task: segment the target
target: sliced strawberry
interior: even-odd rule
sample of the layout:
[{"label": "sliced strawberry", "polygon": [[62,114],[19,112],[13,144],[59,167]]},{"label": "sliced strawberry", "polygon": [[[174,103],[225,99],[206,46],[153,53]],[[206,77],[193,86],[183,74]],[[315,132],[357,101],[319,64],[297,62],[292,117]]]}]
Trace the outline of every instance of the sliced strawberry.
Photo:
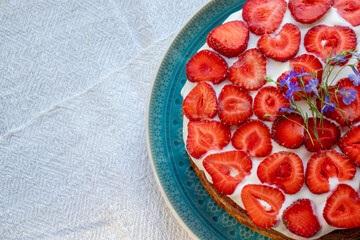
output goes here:
[{"label": "sliced strawberry", "polygon": [[323,213],[324,218],[329,225],[340,228],[351,228],[360,227],[360,197],[358,193],[354,189],[348,185],[344,184],[339,184],[337,188],[327,199]]},{"label": "sliced strawberry", "polygon": [[357,45],[357,39],[356,34],[352,28],[344,26],[337,26],[317,25],[309,30],[306,34],[304,40],[304,44],[307,51],[314,54],[319,57],[325,62],[327,57],[329,57],[331,52],[331,56],[334,56],[335,52],[339,53],[343,51],[350,50],[355,50]]},{"label": "sliced strawberry", "polygon": [[202,50],[197,53],[190,59],[186,65],[186,75],[189,81],[194,82],[203,82],[207,81],[216,84],[223,81],[227,77],[228,65],[224,58],[214,52],[207,50]]},{"label": "sliced strawberry", "polygon": [[262,161],[258,167],[257,171],[257,175],[259,179],[262,183],[267,183],[271,185],[275,185],[281,189],[288,194],[293,194],[299,191],[303,185],[304,181],[304,169],[302,161],[298,155],[290,152],[281,151],[271,155]]},{"label": "sliced strawberry", "polygon": [[280,25],[282,21],[287,8],[287,3],[283,0],[248,0],[243,6],[242,16],[249,26],[249,29],[254,33],[258,35],[269,34],[275,31]]},{"label": "sliced strawberry", "polygon": [[[250,184],[251,185],[247,185],[242,189],[241,196],[243,202],[246,210],[250,218],[255,225],[264,228],[269,228],[275,225],[278,220],[277,216],[285,200],[284,194],[279,190],[270,186]],[[261,204],[265,201],[268,205]]]},{"label": "sliced strawberry", "polygon": [[262,51],[265,56],[273,59],[279,61],[284,62],[294,57],[298,53],[300,45],[301,37],[301,33],[298,27],[290,23],[286,23],[283,27],[279,33],[274,36],[269,35],[265,35],[260,38],[256,46]]},{"label": "sliced strawberry", "polygon": [[[341,125],[353,124],[360,120],[360,86],[354,86],[352,81],[347,78],[340,80],[335,86],[341,91],[343,87],[345,90],[354,89],[359,93],[356,97],[356,100],[347,105],[343,101],[343,96],[339,93],[335,93],[335,89],[333,88],[329,90],[331,99],[330,100],[331,103],[334,103],[339,106],[342,111],[336,108],[334,111],[327,111],[324,116],[334,120]],[[317,102],[317,109],[321,110],[323,106],[319,100]]]},{"label": "sliced strawberry", "polygon": [[308,187],[310,191],[316,194],[325,193],[330,190],[329,178],[333,178],[336,177],[340,183],[341,182],[353,179],[356,172],[356,167],[348,158],[341,154],[333,150],[326,150],[324,151],[320,151],[312,155],[307,165],[305,179]]},{"label": "sliced strawberry", "polygon": [[[277,115],[281,115],[282,113],[283,112],[278,112],[279,107],[289,107],[289,102],[284,96],[277,88],[272,86],[267,86],[269,87],[264,87],[260,89],[254,99],[254,103],[253,108],[255,114],[259,119],[269,121],[274,121],[277,117]],[[273,115],[269,117],[264,117],[265,113],[266,114]]]},{"label": "sliced strawberry", "polygon": [[267,82],[264,78],[266,75],[266,58],[259,49],[253,48],[255,49],[250,49],[246,51],[238,56],[238,60],[229,68],[228,78],[231,82],[240,87],[247,90],[256,90],[263,86]]},{"label": "sliced strawberry", "polygon": [[[320,119],[316,119],[316,126],[315,123],[314,118],[309,118],[308,121],[308,129],[310,133],[311,138],[310,138],[308,133],[304,130],[304,136],[305,134],[304,142],[306,149],[311,152],[317,152],[315,151],[330,149],[333,145],[337,143],[340,137],[340,130],[338,126],[332,122],[326,119],[323,119],[323,125],[320,121]],[[315,125],[316,127],[317,132],[319,139],[319,140],[316,138],[314,128],[315,130]]]},{"label": "sliced strawberry", "polygon": [[244,122],[250,118],[253,114],[252,109],[252,97],[246,92],[242,90],[238,87],[234,85],[225,85],[221,91],[219,97],[219,103],[218,107],[219,117],[222,123],[230,126],[238,124]]},{"label": "sliced strawberry", "polygon": [[238,55],[244,51],[247,47],[248,42],[249,38],[249,31],[248,27],[246,23],[242,21],[233,21],[222,24],[211,31],[207,37],[207,43],[212,49],[221,54],[227,57],[234,57]]},{"label": "sliced strawberry", "polygon": [[347,21],[354,27],[360,25],[360,2],[357,0],[334,0],[334,7],[337,8],[337,12]]},{"label": "sliced strawberry", "polygon": [[[291,59],[289,65],[295,69],[293,70],[297,73],[302,73],[304,70],[304,72],[312,74],[318,78],[319,82],[319,84],[321,83],[323,71],[323,67],[321,62],[318,58],[311,54],[302,54],[295,58]],[[309,79],[315,77],[305,76],[304,75],[303,79],[306,84],[308,84]]]},{"label": "sliced strawberry", "polygon": [[314,212],[312,205],[314,204],[308,199],[299,199],[291,204],[284,212],[282,216],[282,219],[285,226],[291,232],[299,236],[303,237],[308,238],[313,236],[320,230],[321,226],[317,216]]},{"label": "sliced strawberry", "polygon": [[332,3],[332,0],[290,0],[288,6],[291,13],[291,14],[295,20],[301,23],[312,23],[316,21],[322,17],[331,7]]},{"label": "sliced strawberry", "polygon": [[231,137],[231,133],[230,129],[225,126],[217,121],[212,121],[205,120],[201,121],[190,121],[188,124],[188,134],[186,143],[186,147],[189,154],[193,157],[198,159],[205,154],[210,150],[220,150],[227,145],[230,141]]},{"label": "sliced strawberry", "polygon": [[[294,101],[298,101],[303,99],[305,97],[305,93],[302,91],[296,91],[293,95]],[[279,83],[278,85],[277,83],[277,87],[280,92],[284,94],[287,92],[288,88],[286,85],[282,86]],[[277,80],[278,83],[283,79],[286,79],[286,76],[290,74],[291,71],[287,71],[283,73],[279,76]],[[301,85],[299,77],[294,77],[290,79],[290,82],[295,83],[293,84],[298,83],[298,87],[301,88],[302,85]],[[305,82],[305,77],[304,79],[303,77],[304,85],[308,84],[308,82]],[[309,94],[311,93],[306,93]]]},{"label": "sliced strawberry", "polygon": [[303,127],[304,125],[304,121],[302,117],[298,114],[294,113],[286,114],[285,117],[279,117],[274,123],[272,127],[271,133],[271,137],[280,145],[291,149],[295,149],[299,147],[303,144],[304,140],[304,131]]},{"label": "sliced strawberry", "polygon": [[340,140],[339,145],[339,146],[342,152],[347,155],[348,158],[358,166],[360,166],[360,125],[352,127]]},{"label": "sliced strawberry", "polygon": [[216,115],[218,106],[216,94],[214,90],[207,82],[203,82],[198,84],[197,84],[185,98],[183,102],[182,108],[184,113],[189,119],[194,121],[197,120],[201,120],[209,118],[213,118]]},{"label": "sliced strawberry", "polygon": [[269,155],[272,151],[272,147],[269,128],[262,122],[258,120],[251,119],[242,125],[235,131],[231,140],[234,147],[237,149],[245,151],[251,156],[256,157],[265,157]]},{"label": "sliced strawberry", "polygon": [[227,152],[217,153],[209,155],[204,159],[203,163],[204,167],[211,177],[214,185],[216,189],[224,194],[229,195],[234,192],[236,187],[239,183],[243,181],[244,177],[250,174],[252,166],[252,162],[249,156],[245,152],[241,151],[231,151]]}]

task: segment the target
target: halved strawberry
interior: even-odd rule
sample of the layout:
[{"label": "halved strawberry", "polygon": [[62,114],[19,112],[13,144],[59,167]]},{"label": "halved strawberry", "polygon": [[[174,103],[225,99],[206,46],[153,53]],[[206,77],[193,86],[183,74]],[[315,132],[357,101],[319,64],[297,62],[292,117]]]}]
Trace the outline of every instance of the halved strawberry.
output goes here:
[{"label": "halved strawberry", "polygon": [[[276,224],[278,220],[277,216],[285,200],[284,194],[279,190],[270,186],[250,184],[251,185],[247,185],[242,189],[241,196],[244,206],[250,218],[255,225],[264,228],[270,228]],[[262,204],[262,202],[265,202],[269,205]]]},{"label": "halved strawberry", "polygon": [[197,53],[190,59],[186,65],[186,75],[189,81],[194,82],[203,82],[207,81],[216,84],[222,82],[226,78],[228,69],[228,65],[224,58],[212,51],[206,50],[202,50]]},{"label": "halved strawberry", "polygon": [[317,216],[314,212],[312,205],[312,202],[308,199],[299,199],[291,204],[284,212],[282,216],[282,219],[285,226],[290,231],[295,234],[303,237],[308,238],[313,236],[320,230],[321,226]]},{"label": "halved strawberry", "polygon": [[334,56],[335,52],[339,53],[343,51],[350,50],[355,50],[357,45],[357,39],[356,34],[352,28],[344,26],[337,26],[317,25],[309,30],[306,34],[304,40],[304,44],[307,51],[314,54],[319,57],[325,62],[327,57],[329,57],[331,52],[331,57]]},{"label": "halved strawberry", "polygon": [[307,165],[305,179],[308,187],[310,191],[316,194],[325,193],[330,190],[329,178],[333,178],[336,177],[340,183],[341,182],[353,179],[356,172],[356,168],[354,164],[346,157],[338,152],[331,150],[327,150],[323,151],[320,151],[312,155]]},{"label": "halved strawberry", "polygon": [[244,122],[250,118],[253,114],[252,109],[252,97],[246,92],[242,90],[238,87],[234,85],[225,85],[221,91],[219,97],[218,111],[221,122],[229,126],[238,124]]},{"label": "halved strawberry", "polygon": [[209,118],[213,118],[216,115],[218,106],[216,94],[213,88],[207,82],[203,82],[196,85],[185,98],[183,102],[182,109],[187,118],[194,121],[197,120],[201,120]]},{"label": "halved strawberry", "polygon": [[243,6],[243,10],[242,15],[243,19],[247,22],[250,30],[254,33],[258,35],[269,34],[275,31],[280,25],[282,21],[287,8],[287,3],[283,0],[248,0]]},{"label": "halved strawberry", "polygon": [[[356,97],[356,100],[347,105],[343,102],[343,96],[339,93],[335,93],[335,88],[329,89],[331,99],[330,100],[331,103],[334,103],[339,106],[342,111],[336,108],[334,111],[326,111],[325,116],[335,121],[341,125],[354,124],[360,120],[360,86],[354,86],[352,80],[345,78],[340,80],[334,87],[336,87],[340,90],[345,89],[345,91],[351,89],[355,89],[359,93]],[[320,111],[323,107],[321,101],[317,100],[317,107]]]},{"label": "halved strawberry", "polygon": [[356,0],[334,0],[334,7],[337,8],[337,12],[347,21],[354,27],[360,25],[360,2]]},{"label": "halved strawberry", "polygon": [[[284,96],[277,88],[272,86],[267,86],[269,87],[264,87],[260,89],[254,99],[254,103],[253,108],[255,114],[259,119],[269,121],[274,121],[277,117],[277,116],[282,114],[282,112],[278,112],[279,108],[282,107],[289,107],[289,102]],[[264,117],[265,113],[266,114],[273,115],[269,117]]]},{"label": "halved strawberry", "polygon": [[[337,143],[340,137],[340,130],[338,126],[332,122],[324,118],[322,124],[320,120],[321,119],[317,119],[315,124],[314,118],[309,118],[308,121],[308,126],[310,134],[310,136],[304,129],[304,136],[305,134],[304,142],[306,149],[311,152],[317,152],[315,151],[330,149],[333,145]],[[316,128],[319,140],[316,138],[314,129]]]},{"label": "halved strawberry", "polygon": [[265,157],[269,155],[272,151],[272,147],[269,128],[262,122],[258,120],[251,119],[239,127],[235,131],[231,140],[234,147],[237,149],[245,151],[251,156],[256,157]]},{"label": "halved strawberry", "polygon": [[188,134],[186,143],[186,147],[189,154],[193,157],[198,159],[208,152],[210,150],[220,150],[227,145],[230,141],[231,137],[231,133],[230,129],[225,126],[217,121],[212,121],[205,120],[201,121],[190,121],[188,124]]},{"label": "halved strawberry", "polygon": [[290,11],[292,15],[295,20],[301,23],[312,23],[316,21],[322,17],[331,7],[332,3],[332,0],[290,0],[288,6]]},{"label": "halved strawberry", "polygon": [[[293,68],[296,73],[302,73],[303,71],[307,73],[313,74],[314,76],[316,75],[318,79],[320,84],[322,80],[323,68],[321,61],[318,58],[311,54],[302,54],[297,57],[290,60],[289,65]],[[309,79],[315,77],[305,76],[304,75],[303,79],[306,84],[308,84]]]},{"label": "halved strawberry", "polygon": [[227,152],[217,153],[209,155],[204,159],[203,163],[204,167],[211,177],[214,185],[216,189],[224,194],[229,195],[233,193],[236,187],[239,183],[243,181],[244,177],[250,174],[252,166],[252,162],[249,156],[245,152],[241,151],[231,151]]},{"label": "halved strawberry", "polygon": [[233,21],[222,24],[211,31],[207,37],[207,43],[212,49],[221,54],[227,57],[234,57],[238,55],[244,51],[247,47],[248,42],[249,38],[249,31],[248,27],[246,23],[242,21]]},{"label": "halved strawberry", "polygon": [[360,125],[352,127],[339,141],[339,146],[343,153],[347,155],[348,158],[358,166],[360,166]]},{"label": "halved strawberry", "polygon": [[259,179],[262,183],[267,183],[271,185],[275,185],[281,189],[288,194],[293,194],[299,191],[303,185],[304,181],[304,169],[302,161],[298,155],[290,152],[281,151],[271,155],[262,161],[258,167],[257,171],[257,175]]},{"label": "halved strawberry", "polygon": [[325,207],[323,211],[323,216],[327,223],[332,226],[340,228],[351,228],[360,227],[360,197],[358,193],[354,189],[348,185],[344,184],[339,184],[337,188],[328,198],[326,202]]},{"label": "halved strawberry", "polygon": [[303,144],[304,140],[304,131],[303,127],[304,125],[304,121],[301,115],[295,113],[285,114],[285,117],[279,117],[274,123],[271,130],[271,136],[278,144],[287,148],[294,149],[298,148]]},{"label": "halved strawberry", "polygon": [[298,27],[290,23],[286,23],[283,27],[279,33],[274,36],[269,35],[265,35],[260,38],[256,46],[262,51],[265,56],[273,59],[279,61],[284,62],[292,58],[298,53],[300,45],[301,37],[301,33]]},{"label": "halved strawberry", "polygon": [[256,90],[263,86],[267,82],[264,78],[266,75],[266,58],[259,49],[253,48],[255,49],[250,49],[246,51],[238,56],[238,60],[229,68],[228,78],[231,82],[240,87],[247,90]]}]

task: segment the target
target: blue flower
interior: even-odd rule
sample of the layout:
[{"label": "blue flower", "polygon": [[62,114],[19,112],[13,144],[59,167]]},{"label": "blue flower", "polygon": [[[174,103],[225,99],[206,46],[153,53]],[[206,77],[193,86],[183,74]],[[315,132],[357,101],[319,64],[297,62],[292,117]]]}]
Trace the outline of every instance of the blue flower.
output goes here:
[{"label": "blue flower", "polygon": [[288,91],[287,89],[285,97],[290,99],[291,101],[292,103],[293,101],[293,94],[296,92],[301,90],[302,89],[298,87],[298,82],[295,82],[295,84],[291,82],[290,81],[287,85],[288,87]]},{"label": "blue flower", "polygon": [[353,81],[353,83],[356,87],[357,86],[360,84],[360,75],[357,69],[353,66],[351,66],[355,74],[349,74],[348,76],[351,81]]},{"label": "blue flower", "polygon": [[278,109],[278,113],[279,112],[283,111],[289,113],[295,111],[294,109],[286,107],[281,107]]},{"label": "blue flower", "polygon": [[293,71],[290,72],[290,73],[286,75],[285,79],[288,81],[290,81],[292,78],[297,77],[297,73],[296,73]]},{"label": "blue flower", "polygon": [[345,90],[343,86],[342,90],[338,90],[338,91],[342,96],[343,94],[343,100],[344,104],[349,105],[352,101],[356,100],[357,91],[353,89],[350,89],[346,91]]},{"label": "blue flower", "polygon": [[331,111],[331,112],[335,111],[335,105],[334,103],[330,103],[330,100],[328,95],[326,93],[325,96],[325,104],[321,110],[321,113],[322,111],[325,115],[327,112],[327,111]]},{"label": "blue flower", "polygon": [[317,88],[319,83],[318,79],[316,78],[312,79],[310,79],[309,82],[309,84],[305,85],[305,88],[306,92],[311,93],[312,91],[318,96],[319,96]]},{"label": "blue flower", "polygon": [[292,71],[284,77],[286,78],[284,79],[282,79],[278,82],[282,85],[280,86],[287,86],[289,89],[290,80],[295,77],[297,77],[297,73],[296,73],[293,71]]},{"label": "blue flower", "polygon": [[287,85],[288,81],[286,79],[282,79],[278,82],[282,85],[280,86],[284,86]]},{"label": "blue flower", "polygon": [[335,62],[335,63],[337,62],[341,62],[343,63],[347,61],[345,58],[346,58],[346,55],[337,55],[337,52],[335,52],[333,57],[329,58],[329,60]]}]

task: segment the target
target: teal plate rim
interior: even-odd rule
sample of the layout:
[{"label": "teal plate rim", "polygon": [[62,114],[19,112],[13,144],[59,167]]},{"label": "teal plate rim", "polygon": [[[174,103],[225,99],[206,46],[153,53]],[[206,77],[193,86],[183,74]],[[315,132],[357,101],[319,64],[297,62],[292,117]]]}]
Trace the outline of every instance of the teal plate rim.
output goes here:
[{"label": "teal plate rim", "polygon": [[231,14],[241,9],[246,0],[215,0],[208,3],[195,14],[179,32],[168,49],[160,65],[152,87],[146,118],[146,126],[147,146],[151,165],[156,181],[165,200],[170,209],[183,227],[188,230],[192,237],[202,239],[269,239],[240,224],[216,204],[207,193],[191,168],[182,137],[182,113],[181,109],[182,99],[180,92],[186,81],[185,70],[186,63],[206,41],[207,34],[214,28],[219,25]]}]

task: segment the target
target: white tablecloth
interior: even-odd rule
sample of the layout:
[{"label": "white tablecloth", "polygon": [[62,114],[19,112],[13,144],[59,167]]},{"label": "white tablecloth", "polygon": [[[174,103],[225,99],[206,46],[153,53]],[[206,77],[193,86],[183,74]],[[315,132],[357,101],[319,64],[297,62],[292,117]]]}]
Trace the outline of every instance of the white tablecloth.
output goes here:
[{"label": "white tablecloth", "polygon": [[185,1],[181,0],[107,0],[103,1],[53,0],[32,1],[16,0],[1,0],[0,5],[0,234],[0,239],[175,239],[191,239],[189,235],[171,213],[161,195],[152,173],[146,147],[145,126],[145,116],[148,98],[156,69],[173,38],[190,17],[210,0]]}]

